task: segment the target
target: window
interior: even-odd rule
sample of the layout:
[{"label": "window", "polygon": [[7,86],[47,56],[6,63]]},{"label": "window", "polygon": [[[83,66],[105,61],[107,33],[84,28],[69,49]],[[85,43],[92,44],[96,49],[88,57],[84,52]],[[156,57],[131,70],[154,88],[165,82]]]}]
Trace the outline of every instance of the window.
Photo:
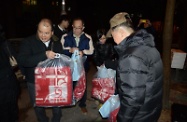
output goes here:
[{"label": "window", "polygon": [[26,5],[37,5],[37,0],[23,0],[22,3]]}]

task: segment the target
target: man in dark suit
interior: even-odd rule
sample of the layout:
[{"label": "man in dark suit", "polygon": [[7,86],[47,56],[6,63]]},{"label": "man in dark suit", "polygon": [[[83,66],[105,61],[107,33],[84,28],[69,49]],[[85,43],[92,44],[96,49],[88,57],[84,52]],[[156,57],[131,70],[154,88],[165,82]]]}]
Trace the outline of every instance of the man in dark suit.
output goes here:
[{"label": "man in dark suit", "polygon": [[[34,70],[38,63],[47,59],[51,59],[55,58],[56,53],[62,53],[63,50],[62,47],[61,43],[59,41],[55,41],[51,38],[54,32],[53,33],[53,28],[51,20],[45,18],[41,20],[38,25],[37,34],[29,37],[22,41],[18,57],[18,61],[20,65],[24,68],[24,73],[27,83],[29,93],[31,101],[33,105],[35,104],[35,85]],[[38,121],[43,122],[48,122],[49,120],[47,116],[46,115],[44,107],[40,107],[34,106],[35,107],[34,108]],[[52,107],[53,115],[51,122],[60,122],[61,116],[61,108],[59,107]]]},{"label": "man in dark suit", "polygon": [[18,109],[18,104],[17,104],[19,92],[20,92],[19,85],[15,74],[11,65],[9,61],[9,58],[10,54],[16,58],[16,54],[15,52],[8,41],[6,39],[4,36],[4,31],[1,25],[0,26],[0,121],[5,122],[14,122],[18,121],[18,114],[19,116]]},{"label": "man in dark suit", "polygon": [[54,30],[54,36],[56,36],[60,42],[60,40],[63,34],[67,33],[68,31],[69,24],[70,20],[68,15],[61,15],[60,17],[57,25],[55,25]]}]

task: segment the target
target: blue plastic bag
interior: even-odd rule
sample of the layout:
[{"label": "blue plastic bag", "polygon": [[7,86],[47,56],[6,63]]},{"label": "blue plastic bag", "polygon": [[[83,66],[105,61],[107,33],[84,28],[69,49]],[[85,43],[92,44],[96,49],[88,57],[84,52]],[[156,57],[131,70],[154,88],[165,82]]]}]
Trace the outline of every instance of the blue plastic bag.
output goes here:
[{"label": "blue plastic bag", "polygon": [[81,71],[84,70],[84,65],[83,64],[87,57],[85,56],[83,56],[83,57],[79,55],[79,51],[77,50],[75,50],[71,57],[71,60],[72,58],[74,69],[73,67],[72,80],[74,81],[78,81],[81,75]]},{"label": "blue plastic bag", "polygon": [[112,95],[102,106],[99,110],[100,114],[101,114],[102,118],[108,118],[109,117],[111,112],[120,107],[120,102],[118,94],[116,95]]}]

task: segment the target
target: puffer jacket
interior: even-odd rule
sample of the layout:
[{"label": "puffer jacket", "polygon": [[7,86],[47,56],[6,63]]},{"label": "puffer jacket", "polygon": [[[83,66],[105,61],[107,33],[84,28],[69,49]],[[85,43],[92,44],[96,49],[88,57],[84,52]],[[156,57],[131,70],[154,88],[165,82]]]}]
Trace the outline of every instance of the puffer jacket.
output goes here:
[{"label": "puffer jacket", "polygon": [[123,40],[120,44],[118,44],[115,48],[119,56],[118,64],[117,69],[117,81],[118,91],[120,99],[120,109],[117,116],[117,121],[120,122],[157,122],[161,112],[162,106],[162,94],[163,90],[162,86],[163,82],[163,66],[161,58],[159,53],[155,47],[154,40],[153,36],[149,34],[143,30],[139,30]]}]

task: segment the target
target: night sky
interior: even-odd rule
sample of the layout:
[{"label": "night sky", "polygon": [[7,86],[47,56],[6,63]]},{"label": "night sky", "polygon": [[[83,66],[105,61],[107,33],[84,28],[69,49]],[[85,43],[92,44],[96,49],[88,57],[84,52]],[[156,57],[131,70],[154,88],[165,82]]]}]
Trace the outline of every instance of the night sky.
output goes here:
[{"label": "night sky", "polygon": [[[69,12],[73,15],[82,16],[84,19],[86,23],[86,28],[94,28],[91,30],[95,30],[95,29],[100,27],[104,27],[108,28],[109,26],[109,19],[115,14],[119,12],[128,12],[131,16],[132,14],[132,19],[136,25],[140,18],[150,19],[152,21],[163,21],[164,19],[166,3],[166,0],[70,0],[66,0],[68,5],[66,6],[69,7],[70,5],[71,9],[71,12]],[[91,29],[87,30],[90,31],[90,30]]]},{"label": "night sky", "polygon": [[[164,19],[165,12],[166,0],[66,0],[66,6],[67,12],[72,18],[78,16],[82,17],[85,21],[85,26],[86,26],[85,30],[89,33],[95,32],[98,28],[102,27],[109,28],[109,19],[115,14],[119,12],[127,12],[131,15],[134,22],[136,24],[141,15],[142,18],[147,18],[153,21],[163,21]],[[29,35],[35,33],[37,24],[39,20],[43,17],[47,17],[51,19],[55,23],[59,16],[61,11],[61,6],[51,6],[51,0],[38,0],[38,6],[22,6],[22,0],[1,0],[0,11],[0,21],[5,27],[11,37],[18,36],[18,37],[22,36],[24,37]],[[55,0],[58,1],[61,3],[61,0]]]}]

